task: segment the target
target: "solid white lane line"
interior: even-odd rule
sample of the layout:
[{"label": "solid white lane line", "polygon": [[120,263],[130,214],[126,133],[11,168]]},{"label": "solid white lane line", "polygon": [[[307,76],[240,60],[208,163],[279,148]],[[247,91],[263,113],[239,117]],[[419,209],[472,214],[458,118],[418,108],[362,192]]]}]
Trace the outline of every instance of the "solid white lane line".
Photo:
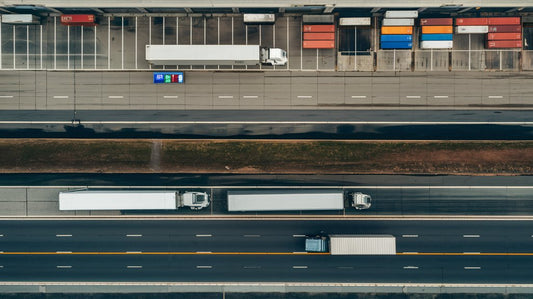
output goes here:
[{"label": "solid white lane line", "polygon": [[209,265],[200,265],[195,267],[198,269],[210,269],[213,267]]},{"label": "solid white lane line", "polygon": [[56,234],[56,237],[72,237],[72,234]]},{"label": "solid white lane line", "polygon": [[463,254],[468,255],[476,255],[481,253],[479,252],[463,252]]},{"label": "solid white lane line", "polygon": [[212,253],[212,251],[196,251],[196,253],[201,253],[199,254],[206,253]]},{"label": "solid white lane line", "polygon": [[313,98],[313,96],[307,95],[300,95],[296,97],[299,98],[306,99]]},{"label": "solid white lane line", "polygon": [[403,269],[419,269],[419,267],[415,266],[404,266]]},{"label": "solid white lane line", "polygon": [[244,99],[249,99],[258,98],[258,96],[256,95],[249,95],[247,96],[243,96]]},{"label": "solid white lane line", "polygon": [[292,236],[296,238],[297,237],[306,237],[306,235],[300,235],[296,234]]},{"label": "solid white lane line", "polygon": [[212,237],[212,235],[210,234],[197,234],[194,236],[199,237]]},{"label": "solid white lane line", "polygon": [[2,265],[0,265],[0,269],[3,269],[5,267]]},{"label": "solid white lane line", "polygon": [[368,97],[364,95],[357,95],[359,96],[352,95],[351,98],[354,99],[363,99]]},{"label": "solid white lane line", "polygon": [[477,270],[481,269],[481,267],[469,266],[463,268],[466,270]]},{"label": "solid white lane line", "polygon": [[54,99],[65,99],[69,98],[69,96],[53,96]]},{"label": "solid white lane line", "polygon": [[126,251],[127,254],[137,254],[142,253],[142,251]]},{"label": "solid white lane line", "polygon": [[500,99],[504,97],[500,95],[501,96],[488,96],[489,99]]},{"label": "solid white lane line", "polygon": [[418,238],[418,235],[402,235],[402,237],[407,238]]},{"label": "solid white lane line", "polygon": [[422,97],[420,96],[406,96],[406,98],[411,99],[419,99]]},{"label": "solid white lane line", "polygon": [[259,237],[262,235],[242,235],[245,237]]},{"label": "solid white lane line", "polygon": [[141,237],[144,235],[140,234],[127,234],[126,237]]},{"label": "solid white lane line", "polygon": [[309,267],[307,266],[292,266],[293,269],[306,269]]},{"label": "solid white lane line", "polygon": [[164,96],[163,97],[163,98],[168,99],[176,99],[179,97],[176,95],[166,95]]},{"label": "solid white lane line", "polygon": [[403,252],[403,254],[414,254],[415,255],[419,253],[417,252]]},{"label": "solid white lane line", "polygon": [[232,99],[235,97],[232,95],[222,95],[217,97],[220,99]]},{"label": "solid white lane line", "polygon": [[108,96],[109,99],[120,99],[124,98],[124,96]]},{"label": "solid white lane line", "polygon": [[449,98],[449,96],[445,95],[443,96],[434,96],[435,99],[442,99]]},{"label": "solid white lane line", "polygon": [[70,265],[57,265],[56,268],[64,269],[68,269],[73,267]]},{"label": "solid white lane line", "polygon": [[463,235],[464,238],[478,238],[481,236],[479,235]]},{"label": "solid white lane line", "polygon": [[56,251],[56,253],[63,254],[72,253],[72,251]]},{"label": "solid white lane line", "polygon": [[307,252],[293,252],[293,254],[307,254]]},{"label": "solid white lane line", "polygon": [[[0,237],[4,237],[4,235],[2,234],[0,234]],[[533,235],[532,236],[533,238]]]},{"label": "solid white lane line", "polygon": [[0,95],[0,98],[12,98],[15,96],[9,95]]},{"label": "solid white lane line", "polygon": [[138,265],[128,265],[127,268],[132,269],[139,269],[143,267],[139,265]]}]

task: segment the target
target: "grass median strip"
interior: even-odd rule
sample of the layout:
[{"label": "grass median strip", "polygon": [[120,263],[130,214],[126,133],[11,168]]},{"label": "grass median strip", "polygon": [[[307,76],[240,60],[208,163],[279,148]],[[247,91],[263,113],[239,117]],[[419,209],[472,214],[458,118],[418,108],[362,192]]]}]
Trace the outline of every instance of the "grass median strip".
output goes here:
[{"label": "grass median strip", "polygon": [[[533,142],[527,141],[311,141],[289,140],[276,141],[208,140],[155,140],[139,139],[135,140],[63,139],[1,139],[0,144],[0,171],[4,173],[47,173],[52,172],[75,173],[151,173],[155,172],[176,173],[289,173],[406,174],[508,174],[512,175],[529,174],[533,172]],[[161,142],[161,146],[152,146],[154,142]]]}]

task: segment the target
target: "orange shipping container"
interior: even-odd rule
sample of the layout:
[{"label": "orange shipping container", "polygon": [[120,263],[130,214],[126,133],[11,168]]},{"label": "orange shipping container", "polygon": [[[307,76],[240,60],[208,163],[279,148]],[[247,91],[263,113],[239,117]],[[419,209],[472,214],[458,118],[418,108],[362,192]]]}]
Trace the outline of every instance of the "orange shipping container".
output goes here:
[{"label": "orange shipping container", "polygon": [[385,26],[381,27],[381,34],[385,34],[383,35],[390,34],[412,34],[413,32],[413,27],[409,26]]},{"label": "orange shipping container", "polygon": [[488,40],[521,40],[521,33],[488,33]]},{"label": "orange shipping container", "polygon": [[520,25],[521,23],[520,17],[490,17],[492,18],[488,18],[488,24],[491,25]]},{"label": "orange shipping container", "polygon": [[335,25],[304,25],[303,28],[303,32],[335,32]]},{"label": "orange shipping container", "polygon": [[306,49],[330,49],[335,48],[335,42],[326,40],[314,41],[304,40],[303,43],[303,48]]},{"label": "orange shipping container", "polygon": [[335,40],[335,33],[304,33],[303,38],[305,40]]},{"label": "orange shipping container", "polygon": [[453,33],[453,27],[451,26],[422,26],[422,33],[425,34],[446,34]]},{"label": "orange shipping container", "polygon": [[487,41],[486,46],[486,48],[492,49],[495,48],[521,48],[522,46],[522,41],[520,40],[511,40],[497,41],[493,40],[495,41]]}]

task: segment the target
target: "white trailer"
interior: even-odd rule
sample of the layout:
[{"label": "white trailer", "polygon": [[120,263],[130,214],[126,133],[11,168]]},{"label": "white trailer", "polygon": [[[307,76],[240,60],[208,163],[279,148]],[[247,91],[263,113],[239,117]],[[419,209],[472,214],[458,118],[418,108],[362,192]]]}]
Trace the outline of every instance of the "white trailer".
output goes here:
[{"label": "white trailer", "polygon": [[150,64],[157,65],[255,65],[259,64],[284,65],[288,62],[286,51],[278,48],[263,48],[258,45],[146,45],[146,59]]},{"label": "white trailer", "polygon": [[151,191],[129,190],[120,191],[116,190],[103,191],[95,190],[83,190],[79,191],[59,192],[59,209],[62,210],[175,210],[181,207],[189,207],[192,209],[201,209],[209,205],[209,199],[207,193],[203,192],[187,192],[181,193],[174,191]]},{"label": "white trailer", "polygon": [[[396,240],[394,236],[390,235],[330,235],[328,236],[310,237],[306,239],[305,250],[308,252],[328,252],[332,255],[396,255]],[[328,248],[328,239],[329,241],[329,251]]]},{"label": "white trailer", "polygon": [[344,195],[342,191],[332,190],[254,190],[252,191],[228,191],[228,211],[232,212],[239,211],[289,211],[312,210],[344,210]]},{"label": "white trailer", "polygon": [[37,16],[30,14],[2,14],[1,17],[2,23],[13,24],[40,24],[40,18]]}]

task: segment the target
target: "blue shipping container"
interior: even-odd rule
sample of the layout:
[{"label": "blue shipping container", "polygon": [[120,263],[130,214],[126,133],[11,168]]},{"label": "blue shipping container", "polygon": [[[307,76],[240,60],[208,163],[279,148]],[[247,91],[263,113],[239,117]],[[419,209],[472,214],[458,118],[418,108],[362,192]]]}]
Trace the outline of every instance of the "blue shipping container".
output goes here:
[{"label": "blue shipping container", "polygon": [[411,42],[412,40],[412,35],[381,35],[381,42]]},{"label": "blue shipping container", "polygon": [[453,40],[453,34],[422,34],[421,37],[421,41],[449,41]]},{"label": "blue shipping container", "polygon": [[412,42],[382,42],[381,44],[381,48],[384,49],[411,49],[412,47]]}]

